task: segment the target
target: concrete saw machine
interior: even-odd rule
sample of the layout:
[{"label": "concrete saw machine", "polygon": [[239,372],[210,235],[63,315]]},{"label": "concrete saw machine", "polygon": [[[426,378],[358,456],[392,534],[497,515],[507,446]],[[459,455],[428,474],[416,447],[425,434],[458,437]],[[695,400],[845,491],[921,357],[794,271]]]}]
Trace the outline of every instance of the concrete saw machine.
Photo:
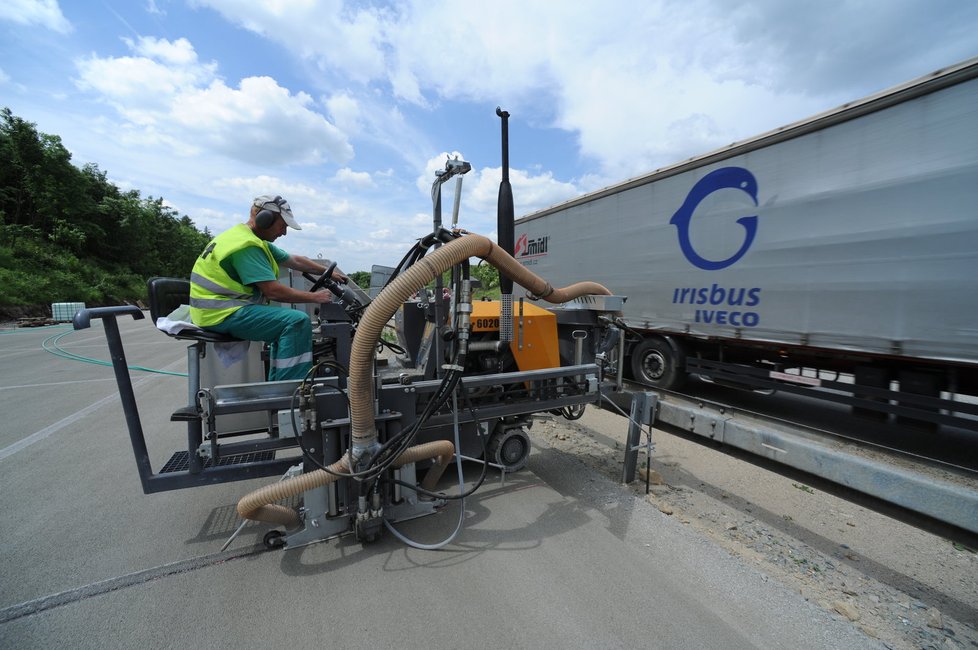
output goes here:
[{"label": "concrete saw machine", "polygon": [[[370,294],[332,281],[330,267],[322,277],[295,278],[313,289],[328,288],[337,299],[313,310],[314,365],[304,380],[236,382],[206,369],[216,350],[239,343],[228,336],[191,327],[166,334],[188,342],[188,400],[171,414],[171,420],[186,424],[186,445],[154,472],[141,424],[117,319],[145,317],[140,309],[130,306],[83,309],[74,317],[74,329],[88,328],[93,319],[102,319],[143,491],[147,494],[274,476],[274,481],[241,497],[236,509],[245,521],[261,521],[273,526],[263,538],[268,547],[294,547],[349,534],[366,543],[387,531],[410,545],[432,549],[449,543],[463,526],[464,506],[454,533],[438,545],[417,544],[398,531],[397,523],[438,512],[451,500],[462,500],[479,488],[490,473],[516,472],[525,466],[532,446],[527,432],[537,414],[550,413],[574,420],[588,404],[628,406],[632,396],[622,389],[622,336],[620,314],[625,299],[590,281],[556,289],[513,258],[513,208],[508,176],[508,113],[497,108],[502,125],[503,174],[498,209],[500,243],[457,227],[463,177],[472,168],[468,162],[449,158],[432,185],[433,231],[421,238]],[[152,278],[149,282],[150,316],[155,324],[189,301],[189,280],[179,278]],[[501,300],[473,300],[472,259],[499,269]],[[455,178],[455,196],[451,226],[442,225],[442,186]],[[512,286],[523,287],[525,294],[513,302]],[[465,480],[463,462],[479,474]],[[444,474],[454,464],[456,481]]]}]

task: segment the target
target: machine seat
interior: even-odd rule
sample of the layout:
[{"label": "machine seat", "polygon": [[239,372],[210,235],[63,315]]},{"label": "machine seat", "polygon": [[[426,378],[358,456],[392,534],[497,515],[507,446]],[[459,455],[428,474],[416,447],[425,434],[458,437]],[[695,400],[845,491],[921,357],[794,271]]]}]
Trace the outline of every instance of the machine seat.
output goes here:
[{"label": "machine seat", "polygon": [[[182,278],[154,277],[148,280],[148,290],[150,314],[154,326],[160,317],[164,317],[168,315],[181,305],[189,304],[190,296],[190,281]],[[191,340],[215,343],[228,343],[242,340],[226,334],[194,328],[195,329],[184,329],[175,334],[165,333],[173,338],[181,340]]]}]

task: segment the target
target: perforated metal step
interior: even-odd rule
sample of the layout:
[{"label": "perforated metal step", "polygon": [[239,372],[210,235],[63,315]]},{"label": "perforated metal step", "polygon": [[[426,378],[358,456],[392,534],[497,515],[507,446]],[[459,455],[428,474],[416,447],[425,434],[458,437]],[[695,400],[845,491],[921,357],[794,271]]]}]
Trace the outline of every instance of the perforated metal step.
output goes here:
[{"label": "perforated metal step", "polygon": [[[275,451],[261,451],[224,457],[218,461],[217,466],[225,466],[234,465],[271,460],[275,458]],[[185,471],[189,470],[189,451],[176,451],[159,472],[161,474]],[[205,459],[204,464],[204,468],[215,466],[212,459]]]}]

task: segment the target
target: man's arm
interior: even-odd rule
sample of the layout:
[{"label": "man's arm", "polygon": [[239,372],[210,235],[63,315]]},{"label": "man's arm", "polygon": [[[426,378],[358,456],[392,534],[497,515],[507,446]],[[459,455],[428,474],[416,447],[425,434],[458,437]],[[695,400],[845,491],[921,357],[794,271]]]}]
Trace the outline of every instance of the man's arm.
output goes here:
[{"label": "man's arm", "polygon": [[[326,271],[326,267],[304,256],[290,254],[286,260],[279,262],[280,266],[303,272],[313,273],[320,275]],[[335,268],[332,274],[332,278],[337,281],[344,283],[348,282],[348,278],[339,268]]]},{"label": "man's arm", "polygon": [[291,288],[275,280],[255,282],[253,284],[265,297],[276,302],[289,303],[326,303],[331,301],[332,297],[332,293],[327,290],[322,290],[315,292],[304,291]]}]

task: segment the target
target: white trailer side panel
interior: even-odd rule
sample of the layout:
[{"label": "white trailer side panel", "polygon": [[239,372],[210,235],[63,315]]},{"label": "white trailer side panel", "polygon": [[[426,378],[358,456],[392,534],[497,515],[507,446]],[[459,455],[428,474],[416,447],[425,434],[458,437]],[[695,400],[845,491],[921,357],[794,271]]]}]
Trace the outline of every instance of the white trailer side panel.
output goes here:
[{"label": "white trailer side panel", "polygon": [[[631,326],[693,334],[978,363],[978,79],[971,80],[790,139],[665,177],[651,176],[649,181],[519,220],[516,225],[516,258],[557,287],[590,278],[627,297],[625,316]],[[689,233],[685,252],[681,243],[683,232]],[[703,196],[693,210],[697,189]]]}]

